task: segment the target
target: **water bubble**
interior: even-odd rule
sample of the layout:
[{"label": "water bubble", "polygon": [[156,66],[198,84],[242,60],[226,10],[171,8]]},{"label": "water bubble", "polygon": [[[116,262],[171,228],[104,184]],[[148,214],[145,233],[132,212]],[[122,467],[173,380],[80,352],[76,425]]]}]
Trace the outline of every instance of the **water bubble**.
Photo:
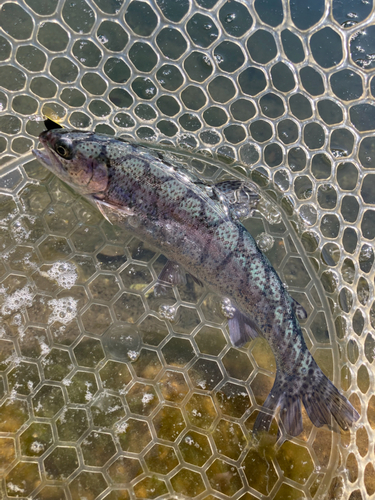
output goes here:
[{"label": "water bubble", "polygon": [[373,250],[371,246],[369,245],[363,245],[363,246],[361,249],[359,257],[360,261],[364,261],[369,260],[372,258],[373,254]]},{"label": "water bubble", "polygon": [[273,225],[274,224],[279,224],[281,221],[281,214],[275,209],[271,210],[270,210],[266,217],[265,217],[268,222]]},{"label": "water bubble", "polygon": [[135,361],[139,355],[141,339],[138,329],[133,325],[122,321],[111,326],[102,338],[105,349],[113,358],[123,361]]},{"label": "water bubble", "polygon": [[225,21],[226,23],[230,23],[234,21],[236,17],[236,14],[235,13],[231,13],[229,14],[225,17]]},{"label": "water bubble", "polygon": [[331,153],[335,159],[336,158],[346,157],[350,154],[349,153],[347,150],[343,149],[331,149]]},{"label": "water bubble", "polygon": [[92,400],[95,392],[91,392],[92,383],[91,383],[87,381],[85,383],[86,388],[85,399],[88,402]]},{"label": "water bubble", "polygon": [[359,23],[355,22],[357,21],[348,20],[341,23],[341,26],[344,28],[349,28],[354,26]]},{"label": "water bubble", "polygon": [[281,214],[276,207],[273,206],[268,200],[262,199],[258,202],[257,209],[271,225],[280,223],[282,219]]},{"label": "water bubble", "polygon": [[10,229],[13,236],[17,243],[21,243],[28,240],[31,234],[31,230],[27,226],[27,221],[34,223],[36,218],[28,215],[24,214],[21,218],[15,221],[12,225]]},{"label": "water bubble", "polygon": [[47,355],[51,350],[51,348],[44,342],[39,340],[40,350],[41,348],[41,354],[43,355]]},{"label": "water bubble", "polygon": [[12,319],[12,324],[16,326],[21,326],[23,321],[22,320],[22,315],[18,313],[19,314],[15,314]]},{"label": "water bubble", "polygon": [[305,205],[301,207],[299,214],[303,222],[309,225],[313,225],[316,223],[317,217],[317,211],[315,207],[311,205]]},{"label": "water bubble", "polygon": [[345,281],[349,283],[352,283],[354,279],[355,274],[355,270],[349,267],[347,267],[342,269],[342,276]]},{"label": "water bubble", "polygon": [[274,239],[271,235],[264,232],[259,234],[256,238],[256,242],[260,250],[263,252],[270,250],[273,247],[274,243]]},{"label": "water bubble", "polygon": [[227,319],[231,319],[233,318],[236,311],[235,307],[233,307],[231,302],[229,298],[224,298],[221,303],[221,311],[223,314]]},{"label": "water bubble", "polygon": [[30,115],[32,116],[28,116],[28,120],[35,122],[40,122],[46,120],[47,117],[43,115]]},{"label": "water bubble", "polygon": [[44,451],[45,447],[45,444],[42,443],[37,441],[33,441],[30,447],[30,448],[32,451],[38,454],[40,454]]},{"label": "water bubble", "polygon": [[190,436],[186,436],[184,440],[186,444],[191,445],[189,446],[194,445],[194,441]]},{"label": "water bubble", "polygon": [[370,295],[368,290],[361,288],[363,289],[359,289],[357,295],[359,301],[363,304],[367,304],[367,303],[369,299]]},{"label": "water bubble", "polygon": [[211,67],[211,62],[210,58],[206,55],[205,54],[202,58],[203,61],[206,65]]},{"label": "water bubble", "polygon": [[236,219],[243,219],[247,218],[251,216],[254,210],[248,203],[238,203],[233,205],[233,207],[231,207],[231,215]]},{"label": "water bubble", "polygon": [[283,191],[287,191],[289,188],[290,182],[288,172],[284,169],[280,170],[278,170],[275,174],[274,179],[275,183],[280,190]]},{"label": "water bubble", "polygon": [[116,434],[126,433],[129,426],[130,425],[126,422],[117,422],[116,421],[114,430]]},{"label": "water bubble", "polygon": [[162,318],[172,321],[174,320],[176,316],[177,310],[175,307],[170,305],[164,304],[159,307],[159,313]]},{"label": "water bubble", "polygon": [[140,354],[140,351],[137,351],[129,350],[127,353],[129,360],[133,362],[137,360]]},{"label": "water bubble", "polygon": [[142,398],[142,402],[145,407],[148,403],[150,403],[154,398],[154,394],[150,393],[145,393]]},{"label": "water bubble", "polygon": [[98,38],[101,43],[104,44],[108,42],[108,39],[103,35],[99,35]]},{"label": "water bubble", "polygon": [[7,482],[7,488],[11,491],[12,491],[17,494],[17,493],[21,493],[21,494],[25,492],[25,490],[17,485],[11,482]]}]

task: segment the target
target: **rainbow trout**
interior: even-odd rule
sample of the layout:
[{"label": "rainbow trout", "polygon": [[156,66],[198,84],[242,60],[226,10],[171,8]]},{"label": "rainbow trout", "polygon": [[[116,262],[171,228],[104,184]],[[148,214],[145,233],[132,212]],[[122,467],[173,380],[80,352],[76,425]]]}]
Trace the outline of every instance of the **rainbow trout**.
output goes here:
[{"label": "rainbow trout", "polygon": [[303,431],[301,408],[302,401],[309,417],[315,426],[331,425],[331,414],[342,429],[348,429],[359,417],[357,411],[322,372],[307,349],[297,317],[303,318],[306,314],[303,308],[293,300],[268,260],[258,248],[253,238],[228,208],[229,200],[233,201],[233,194],[247,191],[239,181],[222,182],[210,187],[151,149],[101,134],[59,128],[45,131],[39,137],[45,151],[33,150],[34,154],[41,163],[78,192],[93,202],[110,221],[114,220],[165,255],[168,261],[159,278],[161,292],[163,283],[176,284],[183,282],[186,272],[223,298],[231,340],[235,346],[240,346],[260,335],[268,341],[276,360],[277,370],[274,385],[255,421],[254,431],[268,430],[277,409],[287,434],[295,436]]}]

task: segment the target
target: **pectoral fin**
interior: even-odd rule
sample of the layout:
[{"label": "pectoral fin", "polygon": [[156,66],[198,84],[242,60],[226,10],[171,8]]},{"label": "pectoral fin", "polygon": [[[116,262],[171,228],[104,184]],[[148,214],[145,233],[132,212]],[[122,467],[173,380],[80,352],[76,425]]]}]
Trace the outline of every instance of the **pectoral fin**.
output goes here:
[{"label": "pectoral fin", "polygon": [[110,204],[94,196],[93,198],[92,198],[96,206],[106,220],[112,224],[118,224],[126,217],[133,216],[134,212],[130,209],[126,207],[117,207]]},{"label": "pectoral fin", "polygon": [[102,203],[98,201],[95,202],[96,206],[104,218],[111,224],[113,224],[113,223],[109,218],[107,213],[106,212]]}]

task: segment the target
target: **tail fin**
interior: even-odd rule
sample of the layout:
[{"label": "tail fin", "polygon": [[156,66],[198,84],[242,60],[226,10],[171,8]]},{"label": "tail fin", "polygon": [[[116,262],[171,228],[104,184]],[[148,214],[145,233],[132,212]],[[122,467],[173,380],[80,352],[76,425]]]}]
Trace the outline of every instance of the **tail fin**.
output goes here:
[{"label": "tail fin", "polygon": [[280,418],[288,434],[292,436],[298,436],[303,430],[301,407],[301,398],[308,415],[314,425],[320,427],[326,424],[331,425],[331,414],[343,430],[347,430],[360,416],[351,404],[336,388],[332,383],[321,371],[317,365],[313,375],[302,379],[293,375],[287,375],[278,370],[273,387],[262,408],[269,409],[270,413],[260,412],[255,422],[253,431],[256,433],[263,430],[268,432],[275,411],[278,407],[280,414]]},{"label": "tail fin", "polygon": [[318,381],[317,386],[310,386],[302,395],[302,399],[308,415],[315,426],[320,427],[325,424],[330,424],[330,413],[334,418],[343,430],[347,430],[361,417],[348,400],[343,396],[326,376],[321,372],[321,381]]}]

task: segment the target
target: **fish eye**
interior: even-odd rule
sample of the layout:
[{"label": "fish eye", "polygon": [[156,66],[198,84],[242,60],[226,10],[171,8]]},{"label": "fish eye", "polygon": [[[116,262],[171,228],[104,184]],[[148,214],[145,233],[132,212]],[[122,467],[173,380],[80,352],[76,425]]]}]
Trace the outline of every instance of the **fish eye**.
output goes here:
[{"label": "fish eye", "polygon": [[72,157],[72,149],[70,145],[64,142],[61,141],[57,141],[54,148],[58,155],[65,159],[71,159]]}]

